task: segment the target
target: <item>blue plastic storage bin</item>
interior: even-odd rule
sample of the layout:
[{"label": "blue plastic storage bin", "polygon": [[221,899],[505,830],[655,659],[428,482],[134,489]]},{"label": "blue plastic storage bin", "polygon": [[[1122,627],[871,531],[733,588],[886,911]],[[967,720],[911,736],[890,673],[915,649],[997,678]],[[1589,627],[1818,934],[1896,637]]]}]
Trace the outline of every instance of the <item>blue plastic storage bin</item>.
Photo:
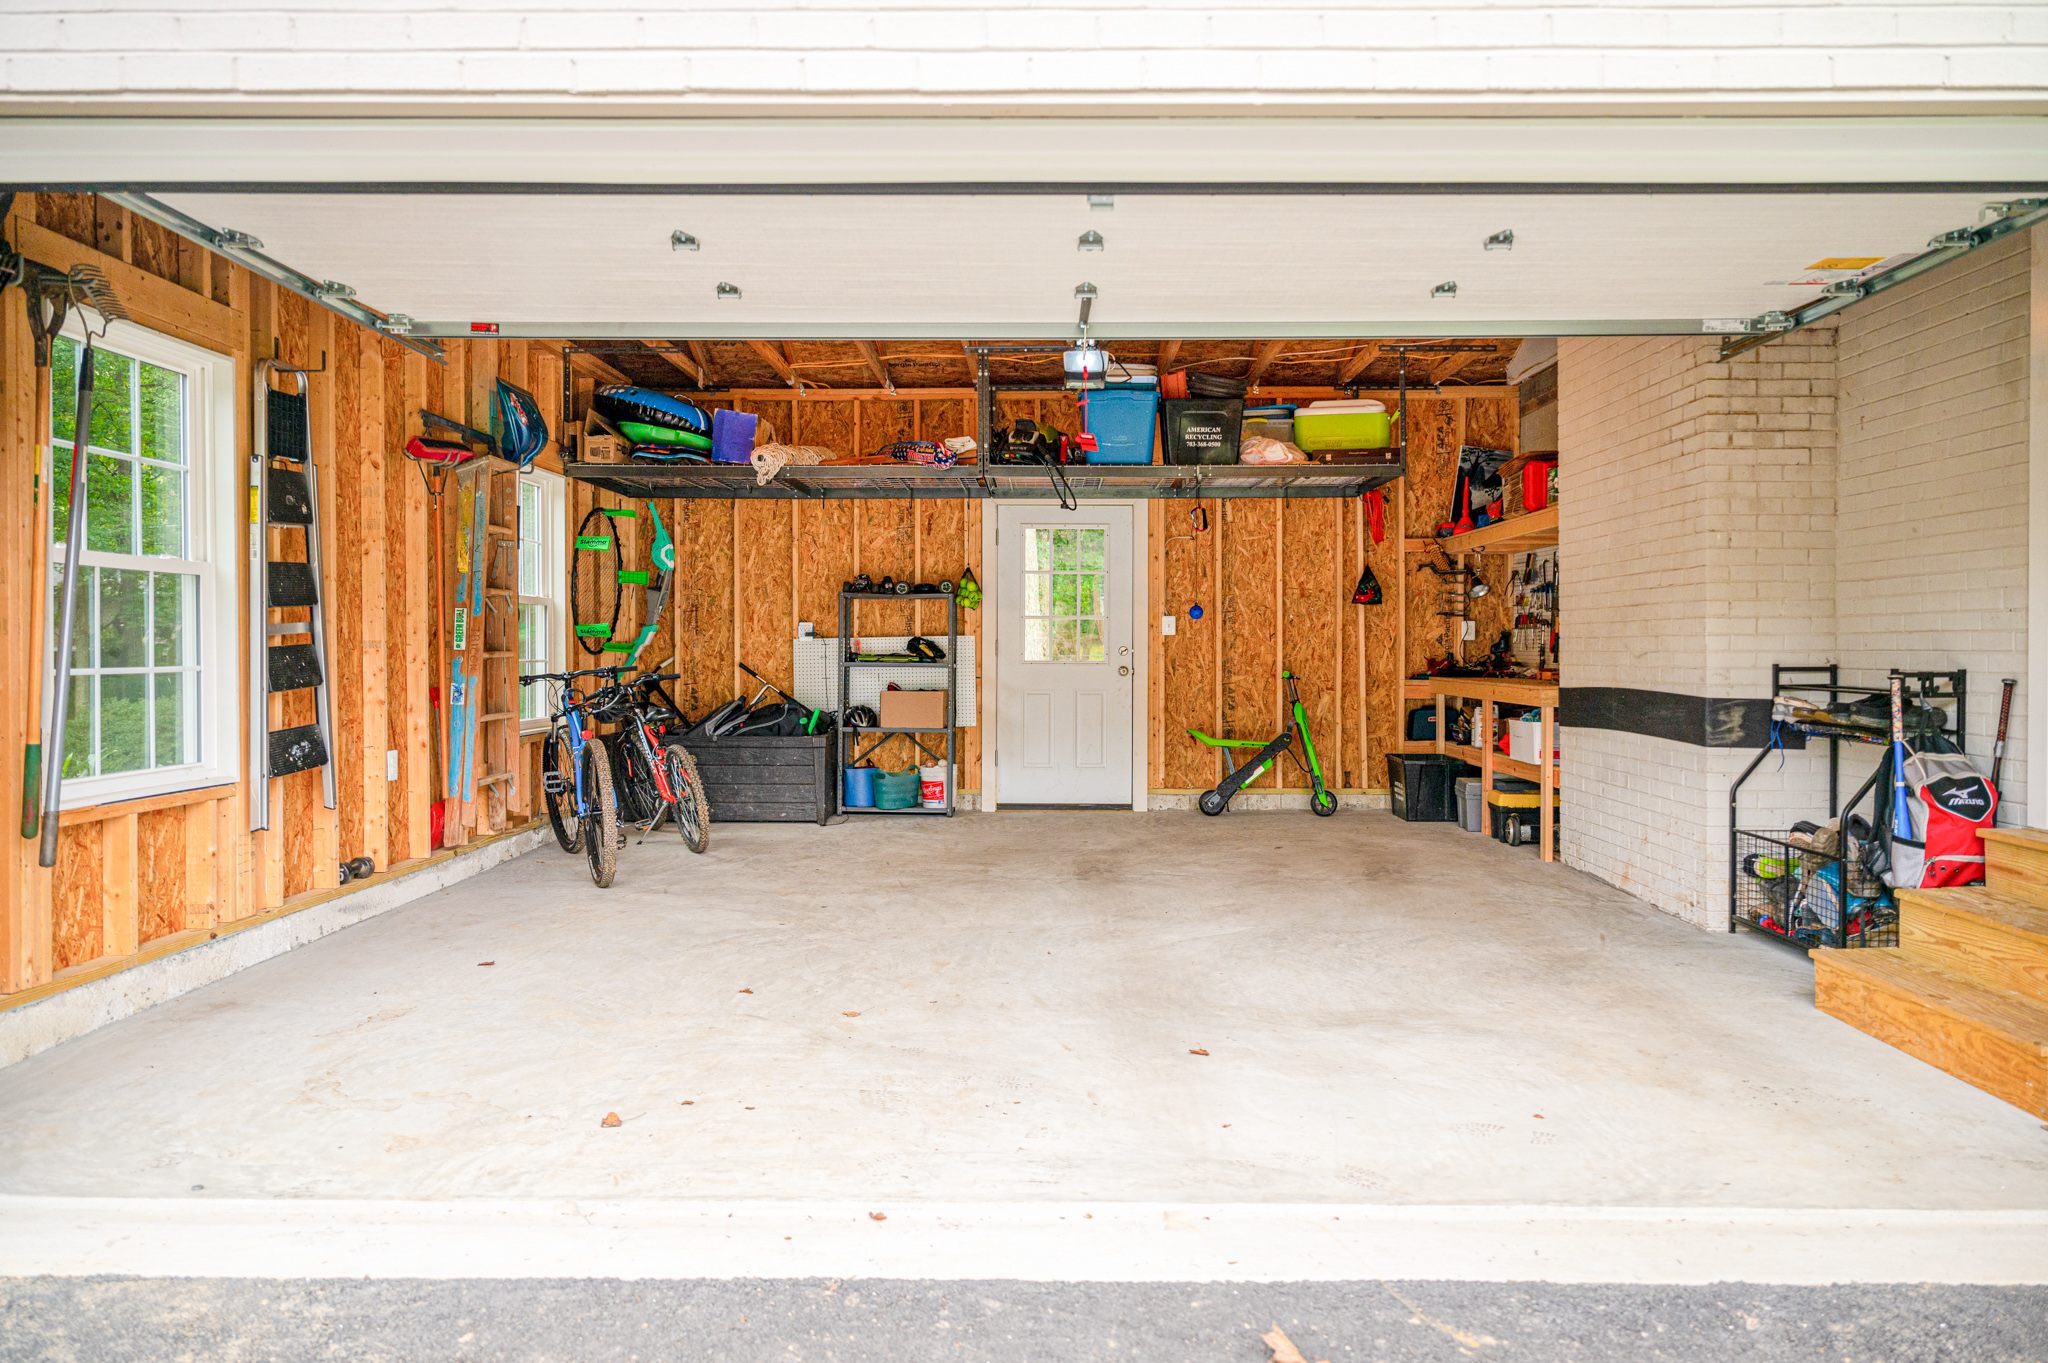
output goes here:
[{"label": "blue plastic storage bin", "polygon": [[1084,430],[1096,437],[1097,449],[1086,456],[1090,464],[1151,464],[1158,399],[1157,385],[1111,385],[1099,390],[1085,390],[1082,395]]},{"label": "blue plastic storage bin", "polygon": [[844,805],[848,808],[873,808],[875,803],[874,781],[875,769],[871,767],[853,767],[844,770]]}]

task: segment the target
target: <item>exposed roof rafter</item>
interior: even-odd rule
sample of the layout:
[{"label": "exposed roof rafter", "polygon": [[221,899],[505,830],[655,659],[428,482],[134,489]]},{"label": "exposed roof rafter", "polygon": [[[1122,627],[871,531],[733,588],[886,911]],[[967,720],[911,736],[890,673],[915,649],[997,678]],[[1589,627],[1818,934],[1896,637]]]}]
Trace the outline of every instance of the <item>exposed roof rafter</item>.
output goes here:
[{"label": "exposed roof rafter", "polygon": [[669,350],[660,349],[663,343],[643,340],[640,344],[653,356],[677,374],[685,383],[694,388],[703,388],[708,382],[705,372],[689,358]]},{"label": "exposed roof rafter", "polygon": [[1430,383],[1440,383],[1459,372],[1475,360],[1482,357],[1481,352],[1462,352],[1447,355],[1438,360],[1430,369]]},{"label": "exposed roof rafter", "polygon": [[1362,342],[1359,349],[1343,364],[1333,387],[1346,387],[1366,370],[1379,357],[1381,346],[1379,342]]},{"label": "exposed roof rafter", "polygon": [[1248,389],[1257,388],[1263,376],[1285,345],[1285,340],[1266,340],[1259,344],[1246,383]]},{"label": "exposed roof rafter", "polygon": [[868,340],[859,340],[854,342],[870,371],[885,390],[893,393],[895,386],[875,343]]},{"label": "exposed roof rafter", "polygon": [[1156,367],[1160,375],[1164,376],[1177,359],[1183,341],[1176,339],[1161,341]]},{"label": "exposed roof rafter", "polygon": [[703,341],[694,339],[684,342],[695,361],[707,384],[713,383],[715,378],[709,356],[708,348]]},{"label": "exposed roof rafter", "polygon": [[752,349],[789,385],[793,387],[798,386],[799,382],[783,349],[769,342],[749,339],[746,344]]}]

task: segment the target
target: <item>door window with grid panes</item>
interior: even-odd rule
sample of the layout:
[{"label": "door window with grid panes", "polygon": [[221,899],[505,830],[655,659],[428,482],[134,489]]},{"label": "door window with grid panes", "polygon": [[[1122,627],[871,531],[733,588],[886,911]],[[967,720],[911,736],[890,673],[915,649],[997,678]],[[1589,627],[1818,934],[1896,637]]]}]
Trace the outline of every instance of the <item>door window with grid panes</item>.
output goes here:
[{"label": "door window with grid panes", "polygon": [[[218,703],[233,692],[210,673],[217,591],[234,580],[217,566],[216,530],[223,518],[211,513],[205,467],[223,413],[207,410],[225,396],[227,361],[126,328],[122,336],[95,348],[93,417],[88,435],[83,546],[80,556],[64,759],[67,805],[200,784],[233,777],[221,767]],[[51,550],[46,636],[51,666],[45,688],[53,690],[70,503],[79,340],[60,335],[52,345],[49,469]]]},{"label": "door window with grid panes", "polygon": [[[519,550],[518,625],[519,673],[526,674],[559,670],[561,655],[559,644],[566,613],[562,607],[563,537],[562,479],[538,470],[519,479]],[[548,717],[548,688],[538,685],[520,687],[519,711],[522,728],[544,727]]]},{"label": "door window with grid panes", "polygon": [[1105,639],[1108,604],[1107,529],[1100,527],[1064,527],[1030,526],[1025,528],[1023,583],[1023,657],[1026,662],[1105,662]]}]

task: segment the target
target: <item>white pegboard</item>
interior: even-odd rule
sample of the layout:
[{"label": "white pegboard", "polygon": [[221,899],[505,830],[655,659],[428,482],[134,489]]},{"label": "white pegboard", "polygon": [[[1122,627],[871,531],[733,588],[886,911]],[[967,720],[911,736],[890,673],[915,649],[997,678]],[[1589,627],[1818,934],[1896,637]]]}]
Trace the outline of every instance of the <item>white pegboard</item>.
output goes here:
[{"label": "white pegboard", "polygon": [[[835,637],[793,640],[794,695],[805,706],[837,712],[841,707],[837,691],[841,641]],[[933,666],[906,666],[898,668],[859,668],[850,673],[850,704],[877,705],[880,692],[892,681],[906,689],[933,689],[944,684],[945,671]],[[955,708],[956,727],[975,727],[978,719],[975,637],[963,635],[958,638]],[[902,651],[912,636],[860,637],[863,650],[870,653]],[[944,636],[932,640],[944,649]]]}]

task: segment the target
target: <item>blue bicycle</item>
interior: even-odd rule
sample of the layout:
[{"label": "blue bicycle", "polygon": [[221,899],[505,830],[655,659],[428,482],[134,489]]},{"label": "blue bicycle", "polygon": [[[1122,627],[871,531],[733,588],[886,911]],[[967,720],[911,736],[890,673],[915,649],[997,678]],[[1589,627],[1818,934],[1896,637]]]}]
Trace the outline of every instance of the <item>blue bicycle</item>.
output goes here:
[{"label": "blue bicycle", "polygon": [[605,739],[597,734],[588,699],[573,683],[584,677],[603,678],[607,686],[616,685],[621,666],[569,672],[521,675],[521,686],[545,682],[550,686],[551,725],[542,745],[542,788],[549,819],[559,844],[566,853],[585,851],[594,883],[602,889],[612,885],[621,833],[609,750]]}]

